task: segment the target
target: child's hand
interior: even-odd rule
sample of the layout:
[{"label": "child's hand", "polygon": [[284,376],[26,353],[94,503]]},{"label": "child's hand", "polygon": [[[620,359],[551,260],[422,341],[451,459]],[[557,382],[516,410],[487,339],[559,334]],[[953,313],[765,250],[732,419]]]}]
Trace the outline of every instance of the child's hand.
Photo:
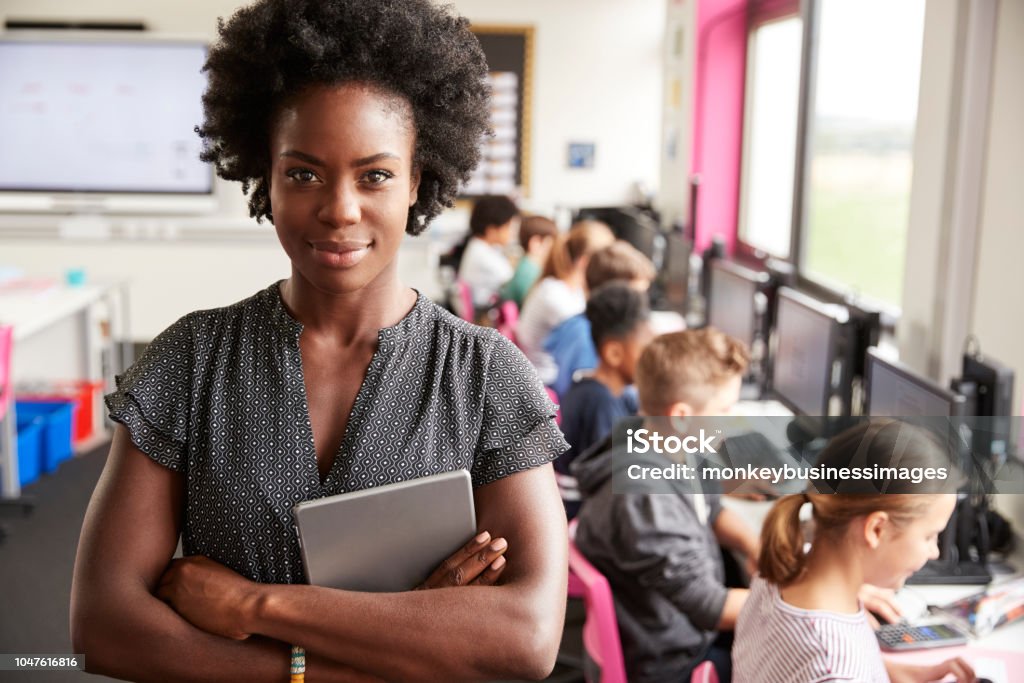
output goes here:
[{"label": "child's hand", "polygon": [[886,669],[892,683],[933,683],[939,681],[947,681],[947,676],[953,674],[957,683],[973,683],[977,681],[973,668],[963,658],[957,657],[932,666],[921,666],[895,662],[887,657],[885,661]]},{"label": "child's hand", "polygon": [[977,679],[973,669],[963,658],[957,657],[946,660],[939,664],[929,667],[923,667],[923,677],[918,679],[921,683],[945,680],[947,675],[953,674],[957,683],[974,683]]},{"label": "child's hand", "polygon": [[879,628],[879,624],[872,614],[876,614],[889,623],[894,623],[900,621],[903,615],[895,600],[895,590],[880,588],[871,584],[863,584],[858,593],[858,597],[868,611],[869,621],[874,629]]}]

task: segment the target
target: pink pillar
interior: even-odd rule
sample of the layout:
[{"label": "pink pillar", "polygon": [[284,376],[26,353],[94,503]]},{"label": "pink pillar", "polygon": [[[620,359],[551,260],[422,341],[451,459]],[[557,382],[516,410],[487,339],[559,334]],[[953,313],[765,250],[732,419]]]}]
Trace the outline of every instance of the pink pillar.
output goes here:
[{"label": "pink pillar", "polygon": [[713,236],[720,235],[725,239],[729,253],[732,252],[737,229],[742,141],[747,31],[746,0],[697,0],[697,54],[695,66],[693,135],[691,173],[701,177],[697,213],[696,249],[702,250],[710,243]]}]

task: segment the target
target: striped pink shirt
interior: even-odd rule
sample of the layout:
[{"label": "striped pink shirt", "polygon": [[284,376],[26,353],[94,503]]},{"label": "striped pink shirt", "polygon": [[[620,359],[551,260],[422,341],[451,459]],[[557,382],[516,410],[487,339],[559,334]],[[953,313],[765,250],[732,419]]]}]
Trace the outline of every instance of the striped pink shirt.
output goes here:
[{"label": "striped pink shirt", "polygon": [[788,605],[782,599],[776,586],[756,576],[752,583],[751,592],[738,617],[732,654],[734,683],[813,683],[831,681],[853,681],[857,683],[889,683],[879,646],[862,607],[858,613],[849,615],[819,610],[807,610]]}]

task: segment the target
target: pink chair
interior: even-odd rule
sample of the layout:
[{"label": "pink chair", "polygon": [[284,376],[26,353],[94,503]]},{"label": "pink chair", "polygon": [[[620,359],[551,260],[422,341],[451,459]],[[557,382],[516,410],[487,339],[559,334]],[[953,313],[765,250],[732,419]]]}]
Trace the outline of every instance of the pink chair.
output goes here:
[{"label": "pink chair", "polygon": [[582,593],[586,614],[582,632],[584,649],[600,670],[599,678],[595,680],[588,679],[588,683],[627,683],[627,679],[611,589],[606,578],[580,553],[574,542],[576,523],[575,519],[570,525],[568,545],[569,557],[569,576],[570,596],[574,587]]},{"label": "pink chair", "polygon": [[504,301],[499,305],[496,323],[496,330],[516,344],[516,339],[515,332],[518,321],[519,311],[518,307],[514,301]]},{"label": "pink chair", "polygon": [[475,322],[475,310],[469,285],[464,281],[460,279],[456,281],[456,287],[458,296],[458,300],[457,304],[460,309],[458,313],[461,318],[470,322]]},{"label": "pink chair", "polygon": [[691,675],[690,683],[718,683],[719,679],[712,661],[704,661],[695,668]]},{"label": "pink chair", "polygon": [[8,410],[11,399],[12,384],[11,379],[11,361],[13,350],[13,326],[0,325],[0,421],[4,418]]},{"label": "pink chair", "polygon": [[556,409],[556,413],[555,417],[556,421],[556,425],[560,426],[561,420],[561,416],[559,400],[557,393],[550,387],[546,386],[544,388],[553,404],[555,405]]}]

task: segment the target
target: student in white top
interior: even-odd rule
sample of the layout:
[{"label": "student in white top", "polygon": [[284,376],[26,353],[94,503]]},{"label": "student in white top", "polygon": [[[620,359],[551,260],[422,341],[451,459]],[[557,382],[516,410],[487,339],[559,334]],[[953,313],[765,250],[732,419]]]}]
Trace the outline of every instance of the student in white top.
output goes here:
[{"label": "student in white top", "polygon": [[554,360],[544,349],[544,342],[553,329],[569,318],[583,312],[586,304],[585,273],[591,255],[616,241],[609,227],[599,221],[579,221],[566,233],[560,235],[550,252],[541,278],[527,296],[520,314],[516,332],[517,342],[538,372],[543,383],[550,384],[557,377],[557,367]]},{"label": "student in white top", "polygon": [[482,197],[475,203],[470,220],[470,236],[460,263],[459,276],[470,288],[474,306],[479,309],[495,304],[500,288],[513,277],[513,267],[503,251],[510,241],[519,219],[519,212],[514,202],[506,196],[495,195]]},{"label": "student in white top", "polygon": [[[763,525],[758,577],[753,580],[750,594],[739,615],[733,649],[733,681],[745,683],[805,683],[809,681],[854,681],[861,683],[920,683],[943,680],[950,674],[960,683],[976,681],[972,668],[962,658],[952,658],[931,667],[900,664],[884,659],[857,592],[865,582],[896,590],[929,559],[938,557],[937,539],[955,508],[955,475],[943,481],[926,481],[916,485],[902,480],[872,481],[811,481],[813,491],[840,491],[786,496],[776,503]],[[818,464],[833,467],[945,467],[952,473],[949,456],[926,430],[892,420],[875,420],[850,428],[833,439],[818,459]],[[812,506],[813,541],[810,551],[805,553],[799,511],[806,502]]]}]

